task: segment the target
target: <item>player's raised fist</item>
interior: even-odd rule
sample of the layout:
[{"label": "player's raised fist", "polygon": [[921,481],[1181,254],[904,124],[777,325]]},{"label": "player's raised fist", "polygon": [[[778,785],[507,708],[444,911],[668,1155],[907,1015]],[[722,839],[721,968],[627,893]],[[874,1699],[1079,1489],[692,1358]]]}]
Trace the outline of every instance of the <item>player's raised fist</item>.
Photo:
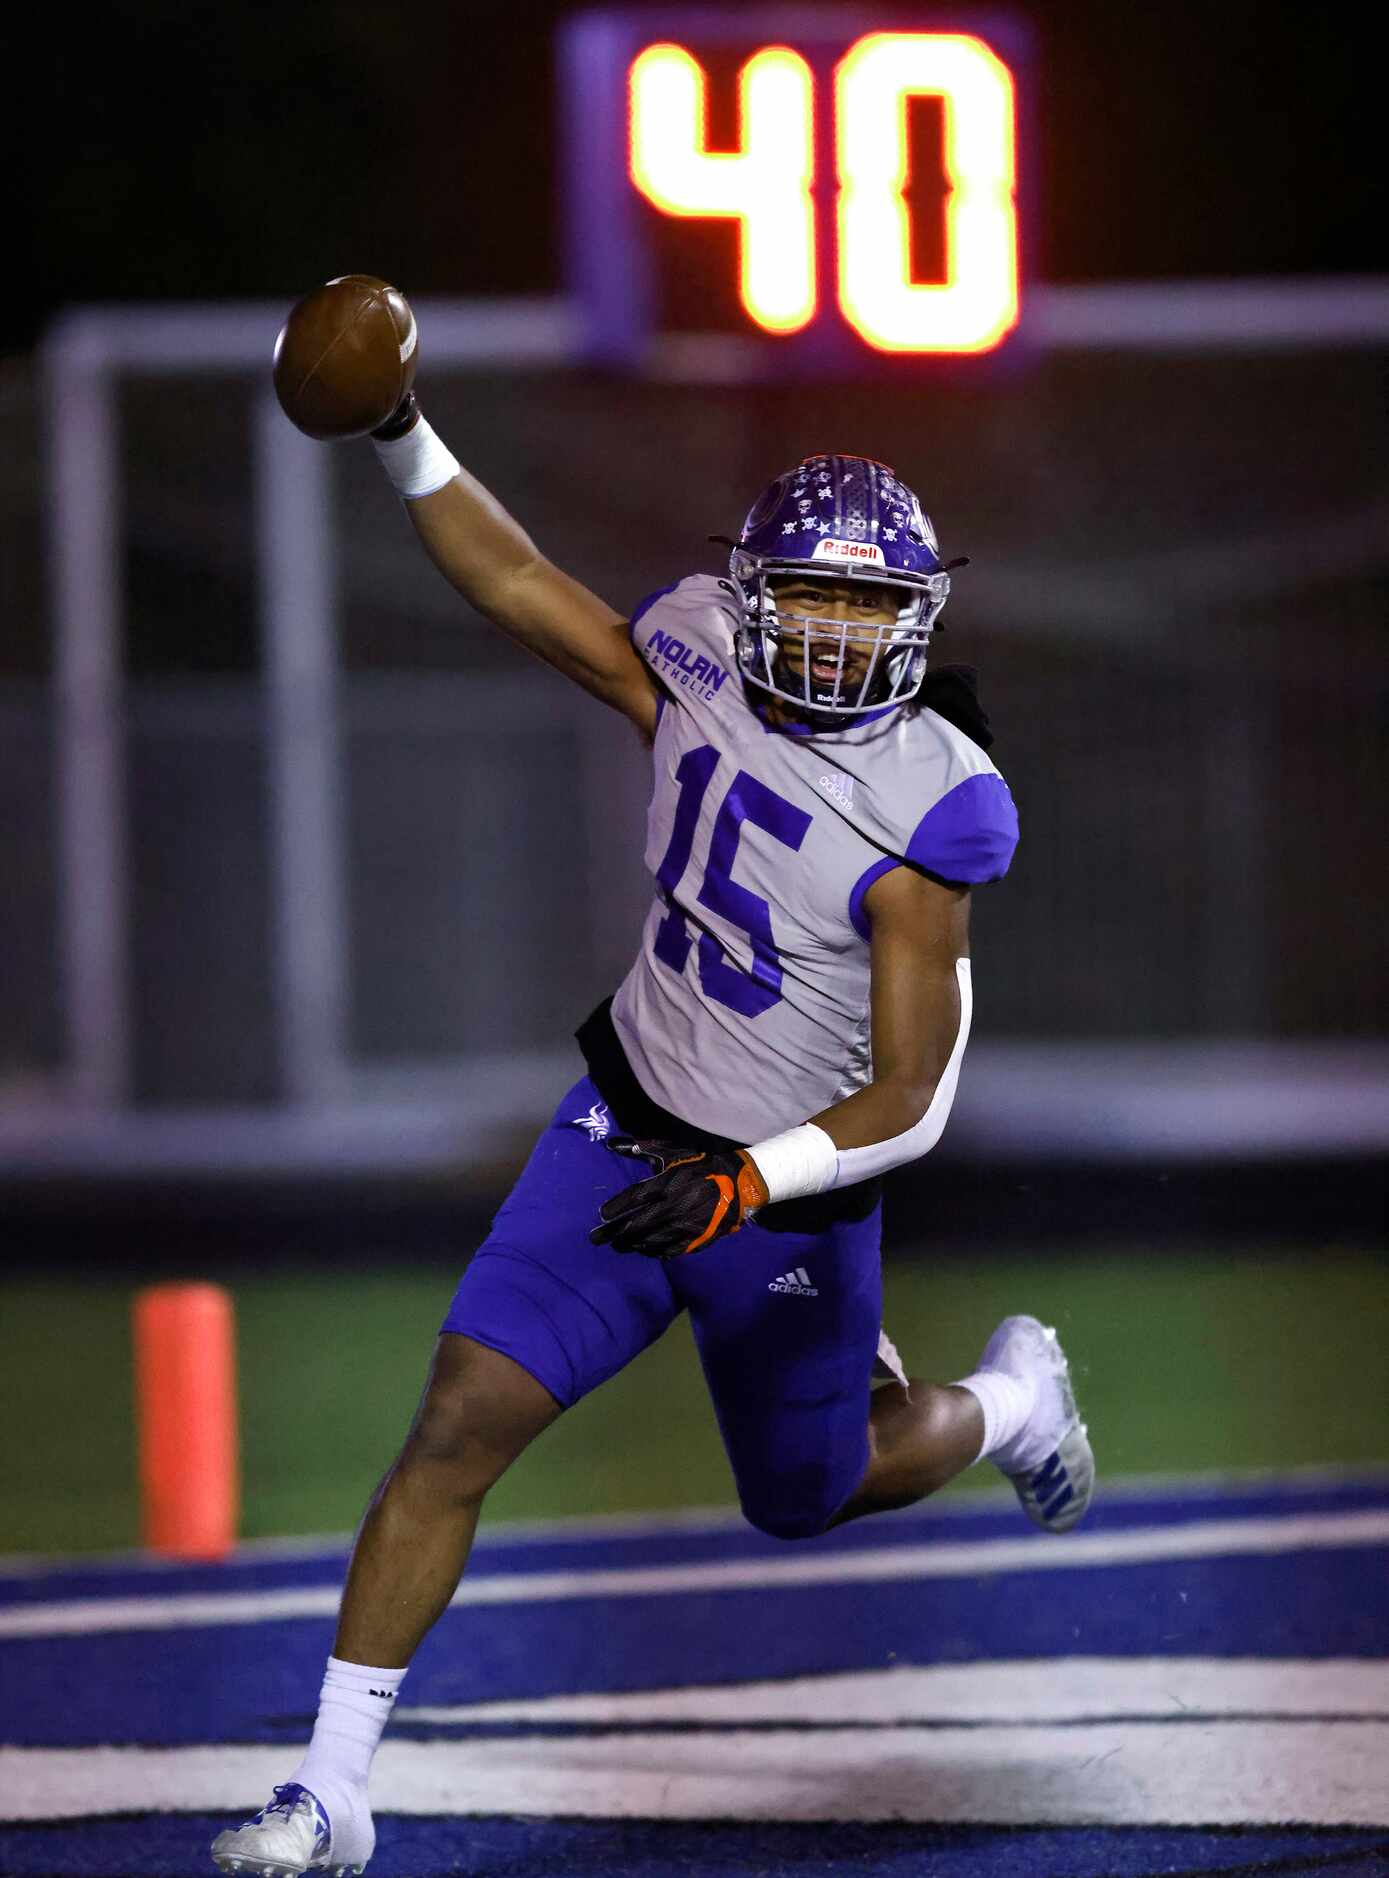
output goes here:
[{"label": "player's raised fist", "polygon": [[417,330],[415,318],[404,296],[386,282],[368,275],[350,274],[330,281],[297,301],[275,343],[273,373],[276,394],[285,413],[298,428],[317,440],[360,437],[378,428],[391,416],[412,387],[416,364]]}]

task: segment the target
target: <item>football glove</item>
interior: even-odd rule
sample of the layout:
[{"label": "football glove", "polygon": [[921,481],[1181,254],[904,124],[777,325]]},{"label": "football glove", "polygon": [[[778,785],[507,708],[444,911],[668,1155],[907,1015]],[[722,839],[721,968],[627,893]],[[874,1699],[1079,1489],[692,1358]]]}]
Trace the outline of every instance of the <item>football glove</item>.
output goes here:
[{"label": "football glove", "polygon": [[408,391],[385,422],[370,434],[380,442],[395,441],[407,434],[421,420],[421,411],[414,389]]},{"label": "football glove", "polygon": [[768,1199],[768,1192],[754,1162],[745,1150],[708,1151],[664,1141],[615,1138],[605,1144],[614,1153],[649,1164],[654,1173],[609,1199],[600,1210],[600,1223],[589,1232],[593,1244],[610,1244],[616,1251],[668,1258],[689,1254],[741,1228]]}]

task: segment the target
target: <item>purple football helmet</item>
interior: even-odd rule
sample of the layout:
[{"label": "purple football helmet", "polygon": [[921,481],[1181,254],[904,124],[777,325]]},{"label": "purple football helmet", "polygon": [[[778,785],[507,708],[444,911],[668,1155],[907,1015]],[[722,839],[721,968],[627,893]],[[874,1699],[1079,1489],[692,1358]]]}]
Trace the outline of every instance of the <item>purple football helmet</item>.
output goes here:
[{"label": "purple football helmet", "polygon": [[[737,637],[737,659],[746,681],[805,710],[846,718],[906,702],[917,693],[925,674],[928,639],[950,590],[949,570],[939,557],[934,530],[916,495],[883,464],[860,456],[815,455],[775,480],[753,504],[730,558],[730,572],[741,603],[742,620]],[[790,579],[856,583],[899,593],[896,623],[870,626],[861,621],[793,612],[777,602],[775,586]],[[812,672],[812,643],[832,646],[839,642],[835,674]],[[859,677],[845,671],[847,647],[867,647],[868,664]],[[781,654],[790,645],[801,648],[802,673],[792,672]]]}]

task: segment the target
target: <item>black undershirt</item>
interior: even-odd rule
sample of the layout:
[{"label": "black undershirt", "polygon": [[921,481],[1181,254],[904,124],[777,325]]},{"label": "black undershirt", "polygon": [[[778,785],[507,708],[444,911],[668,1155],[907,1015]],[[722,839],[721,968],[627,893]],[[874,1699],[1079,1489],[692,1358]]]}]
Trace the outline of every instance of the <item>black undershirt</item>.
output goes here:
[{"label": "black undershirt", "polygon": [[[627,1058],[611,1018],[612,998],[605,999],[575,1032],[591,1078],[623,1134],[639,1139],[681,1143],[721,1152],[748,1144],[690,1125],[654,1101],[641,1086]],[[881,1180],[875,1178],[824,1194],[774,1203],[758,1211],[756,1223],[772,1231],[817,1233],[836,1223],[863,1221],[873,1209],[881,1195]]]}]

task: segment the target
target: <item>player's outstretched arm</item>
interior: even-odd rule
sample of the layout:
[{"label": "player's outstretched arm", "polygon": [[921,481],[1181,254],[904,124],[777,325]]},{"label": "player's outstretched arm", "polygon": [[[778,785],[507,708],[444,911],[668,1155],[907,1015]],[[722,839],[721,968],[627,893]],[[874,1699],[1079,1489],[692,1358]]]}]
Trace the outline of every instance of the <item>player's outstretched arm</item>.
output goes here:
[{"label": "player's outstretched arm", "polygon": [[631,645],[626,622],[619,613],[543,556],[524,530],[488,490],[459,465],[420,416],[412,395],[390,423],[375,435],[377,451],[431,560],[461,595],[511,637],[603,701],[630,718],[649,740],[655,734],[657,692],[654,679]]}]

